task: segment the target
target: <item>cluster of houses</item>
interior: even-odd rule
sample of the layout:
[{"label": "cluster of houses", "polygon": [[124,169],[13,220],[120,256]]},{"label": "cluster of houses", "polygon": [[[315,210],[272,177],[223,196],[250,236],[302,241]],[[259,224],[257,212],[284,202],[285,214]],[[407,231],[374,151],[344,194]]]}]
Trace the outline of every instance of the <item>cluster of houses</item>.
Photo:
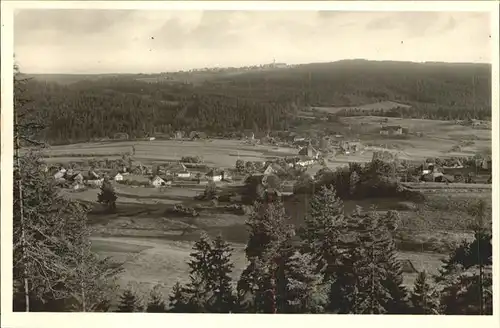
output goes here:
[{"label": "cluster of houses", "polygon": [[172,185],[175,176],[180,179],[188,179],[192,180],[195,179],[199,183],[212,181],[213,182],[230,181],[231,178],[229,172],[226,170],[220,170],[213,168],[203,175],[200,173],[194,173],[188,170],[183,164],[179,163],[184,169],[176,171],[173,174],[169,172],[157,174],[153,176],[150,180],[150,185],[154,187],[163,187]]},{"label": "cluster of houses", "polygon": [[[442,182],[451,182],[463,179],[466,181],[471,181],[471,177],[476,175],[478,173],[491,172],[492,166],[492,159],[483,159],[477,160],[475,167],[465,167],[458,158],[452,162],[445,165],[438,165],[434,163],[425,163],[422,168],[420,179],[421,181]],[[491,175],[489,180],[491,182]]]},{"label": "cluster of houses", "polygon": [[[90,170],[85,174],[74,170],[70,168],[66,169],[63,167],[59,167],[53,176],[57,183],[68,183],[72,189],[76,190],[83,189],[86,185],[96,187],[102,186],[105,177],[102,177],[94,171]],[[123,177],[120,178],[123,179]]]},{"label": "cluster of houses", "polygon": [[86,173],[78,172],[70,168],[67,169],[61,166],[56,168],[52,168],[52,173],[55,180],[59,183],[68,185],[75,190],[82,189],[86,186],[93,187],[101,187],[105,179],[113,180],[117,182],[124,181],[125,177],[131,173],[133,174],[150,176],[148,184],[154,187],[170,186],[174,180],[197,180],[199,183],[211,181],[215,182],[226,181],[231,179],[229,172],[225,170],[211,169],[206,173],[189,171],[184,164],[179,162],[171,164],[166,167],[158,167],[154,174],[152,169],[140,164],[131,169],[125,167],[121,167],[117,170],[110,171],[105,173],[98,174],[95,170],[91,169]]}]

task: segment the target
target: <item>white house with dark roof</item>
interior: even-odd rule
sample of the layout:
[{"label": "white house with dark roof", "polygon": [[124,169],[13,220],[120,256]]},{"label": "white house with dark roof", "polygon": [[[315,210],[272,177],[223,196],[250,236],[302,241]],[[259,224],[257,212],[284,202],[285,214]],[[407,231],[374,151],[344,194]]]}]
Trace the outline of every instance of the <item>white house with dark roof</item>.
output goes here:
[{"label": "white house with dark roof", "polygon": [[166,180],[157,175],[150,179],[150,185],[151,185],[157,188],[164,186],[168,186],[172,184],[171,180]]},{"label": "white house with dark roof", "polygon": [[223,177],[223,172],[215,169],[211,169],[205,176],[208,180],[215,182],[217,182],[222,181]]},{"label": "white house with dark roof", "polygon": [[118,172],[119,173],[117,173],[112,174],[111,178],[112,177],[114,181],[123,181],[124,178],[122,174]]}]

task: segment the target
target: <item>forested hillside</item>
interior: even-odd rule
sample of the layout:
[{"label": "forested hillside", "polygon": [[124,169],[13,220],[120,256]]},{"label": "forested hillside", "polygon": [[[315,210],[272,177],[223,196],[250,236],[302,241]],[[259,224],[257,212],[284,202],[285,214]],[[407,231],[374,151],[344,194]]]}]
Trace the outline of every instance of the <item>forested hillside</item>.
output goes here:
[{"label": "forested hillside", "polygon": [[[264,71],[251,71],[239,74],[211,74],[209,79],[193,84],[184,76],[181,82],[172,78],[154,82],[144,82],[144,75],[109,75],[75,78],[68,83],[70,79],[66,76],[60,79],[56,77],[37,76],[26,83],[27,95],[36,114],[48,127],[41,136],[52,143],[76,142],[112,136],[118,132],[126,132],[132,137],[143,137],[157,133],[168,133],[178,129],[187,130],[200,130],[213,134],[223,133],[245,129],[266,130],[291,128],[296,111],[305,106],[355,106],[382,101],[395,101],[410,105],[411,109],[396,109],[386,115],[438,119],[491,119],[491,66],[484,64],[453,64],[435,63],[377,62],[358,60],[330,63],[300,65],[289,68]],[[337,115],[354,115],[348,112]]]}]

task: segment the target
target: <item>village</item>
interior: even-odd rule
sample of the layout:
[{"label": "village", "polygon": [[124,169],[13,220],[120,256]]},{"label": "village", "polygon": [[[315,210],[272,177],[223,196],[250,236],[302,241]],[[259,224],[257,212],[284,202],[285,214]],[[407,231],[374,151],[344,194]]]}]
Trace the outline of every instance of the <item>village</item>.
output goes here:
[{"label": "village", "polygon": [[[136,150],[134,145],[130,152],[122,154],[121,158],[113,160],[104,159],[55,165],[45,167],[45,171],[50,173],[60,187],[76,192],[92,188],[100,188],[105,181],[111,181],[118,185],[125,185],[146,188],[158,188],[162,190],[173,187],[203,186],[212,183],[220,189],[251,184],[257,182],[264,187],[265,191],[270,190],[285,197],[293,194],[298,182],[306,176],[313,181],[324,170],[332,171],[331,163],[335,163],[339,156],[347,156],[372,152],[371,160],[379,160],[395,164],[397,180],[404,183],[442,182],[447,183],[461,182],[468,183],[491,183],[491,158],[462,158],[452,157],[445,159],[439,158],[422,161],[410,161],[399,158],[397,152],[368,146],[357,140],[345,140],[340,134],[318,138],[302,136],[295,133],[284,136],[276,135],[272,137],[268,134],[261,138],[255,138],[255,132],[247,132],[241,136],[241,142],[248,145],[269,144],[295,149],[297,155],[285,156],[276,156],[271,159],[259,161],[236,159],[232,167],[220,167],[207,165],[201,156],[183,156],[179,160],[157,161],[147,165],[133,158]],[[381,126],[380,135],[399,135],[408,133],[408,129],[400,126]],[[186,138],[182,132],[176,132],[172,139],[192,141],[201,139],[217,141],[194,131]],[[150,142],[155,142],[155,138],[149,138]]]}]

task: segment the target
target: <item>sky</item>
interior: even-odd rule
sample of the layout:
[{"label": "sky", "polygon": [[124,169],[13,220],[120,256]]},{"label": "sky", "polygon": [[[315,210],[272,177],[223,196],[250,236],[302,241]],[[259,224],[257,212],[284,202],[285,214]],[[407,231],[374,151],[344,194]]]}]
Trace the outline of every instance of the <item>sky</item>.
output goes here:
[{"label": "sky", "polygon": [[318,62],[329,62],[346,59],[417,61],[474,62],[491,63],[491,35],[489,13],[467,12],[364,12],[332,11],[242,11],[109,10],[25,9],[16,12],[14,18],[14,49],[16,60],[24,73],[71,73],[75,74],[108,73],[154,73],[208,67],[233,67],[264,64],[275,61],[290,64]]}]

